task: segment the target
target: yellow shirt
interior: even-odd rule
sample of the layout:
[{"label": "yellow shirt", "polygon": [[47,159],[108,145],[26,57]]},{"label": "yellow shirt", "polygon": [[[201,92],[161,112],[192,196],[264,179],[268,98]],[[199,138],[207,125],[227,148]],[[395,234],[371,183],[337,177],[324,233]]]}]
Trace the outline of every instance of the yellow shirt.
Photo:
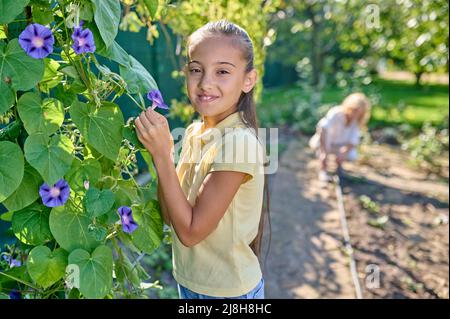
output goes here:
[{"label": "yellow shirt", "polygon": [[187,129],[183,142],[181,155],[176,170],[182,189],[190,204],[194,206],[200,186],[208,173],[215,171],[235,171],[244,172],[248,174],[215,230],[199,243],[192,247],[188,248],[181,243],[172,226],[173,246],[173,275],[178,283],[195,292],[202,294],[219,297],[233,297],[242,295],[247,293],[256,287],[262,276],[258,259],[249,246],[257,235],[263,199],[264,178],[263,161],[264,153],[263,148],[257,138],[253,129],[247,128],[241,120],[238,112],[230,115],[217,124],[214,129],[204,130],[202,121],[194,122]]}]

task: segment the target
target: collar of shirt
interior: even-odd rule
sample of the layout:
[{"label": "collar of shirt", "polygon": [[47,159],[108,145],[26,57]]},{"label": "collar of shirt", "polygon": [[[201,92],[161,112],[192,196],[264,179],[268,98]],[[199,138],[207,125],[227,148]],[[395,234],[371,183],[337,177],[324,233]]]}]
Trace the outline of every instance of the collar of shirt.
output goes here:
[{"label": "collar of shirt", "polygon": [[209,128],[203,131],[203,127],[204,123],[202,121],[201,123],[193,134],[193,138],[199,138],[202,145],[207,143],[212,142],[212,138],[217,138],[219,133],[221,137],[225,133],[225,129],[228,128],[244,127],[245,125],[243,122],[239,111],[238,111],[231,114],[218,123],[217,123],[215,127]]}]

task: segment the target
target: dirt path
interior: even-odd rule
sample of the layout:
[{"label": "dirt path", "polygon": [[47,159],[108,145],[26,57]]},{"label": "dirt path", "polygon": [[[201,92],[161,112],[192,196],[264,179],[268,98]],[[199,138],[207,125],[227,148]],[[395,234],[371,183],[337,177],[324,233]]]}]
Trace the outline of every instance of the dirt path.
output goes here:
[{"label": "dirt path", "polygon": [[271,205],[272,235],[271,248],[266,264],[266,298],[355,298],[355,293],[348,265],[348,259],[342,251],[342,238],[338,212],[335,206],[335,198],[327,198],[333,193],[333,189],[322,189],[315,180],[317,170],[316,161],[310,161],[314,157],[301,140],[292,140],[280,160],[278,172],[271,179]]},{"label": "dirt path", "polygon": [[[352,244],[354,249],[359,278],[364,298],[448,298],[449,276],[448,181],[432,177],[408,167],[405,153],[387,146],[372,145],[363,150],[364,154],[356,164],[346,164],[347,178],[343,180],[344,199]],[[317,161],[306,145],[306,138],[291,138],[288,142],[288,147],[281,157],[278,172],[270,177],[272,234],[271,249],[266,262],[266,298],[355,298],[355,290],[350,275],[349,258],[343,252],[342,231],[337,208],[334,188],[331,184],[324,188],[316,181]],[[381,273],[381,286],[370,290],[365,285],[368,265],[376,265]],[[362,195],[370,197],[380,207],[378,212],[370,212],[362,206],[360,199]],[[386,224],[374,226],[369,224],[383,216],[388,216]]]}]

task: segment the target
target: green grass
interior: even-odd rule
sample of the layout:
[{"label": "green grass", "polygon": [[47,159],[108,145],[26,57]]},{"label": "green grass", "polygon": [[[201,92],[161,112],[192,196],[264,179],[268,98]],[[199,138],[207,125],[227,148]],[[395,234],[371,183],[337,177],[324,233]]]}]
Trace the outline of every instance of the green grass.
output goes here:
[{"label": "green grass", "polygon": [[[373,127],[380,127],[395,126],[406,123],[416,128],[421,127],[426,121],[437,125],[442,123],[449,114],[449,98],[448,85],[428,85],[418,88],[411,82],[377,79],[363,90],[366,94],[376,98],[378,102],[373,106],[371,119],[369,125]],[[261,102],[258,106],[258,113],[262,124],[274,125],[289,124],[292,119],[293,106],[301,102],[309,100],[309,92],[304,92],[301,87],[291,86],[264,90]],[[345,91],[337,87],[330,87],[323,90],[322,104],[339,104],[345,96]]]}]

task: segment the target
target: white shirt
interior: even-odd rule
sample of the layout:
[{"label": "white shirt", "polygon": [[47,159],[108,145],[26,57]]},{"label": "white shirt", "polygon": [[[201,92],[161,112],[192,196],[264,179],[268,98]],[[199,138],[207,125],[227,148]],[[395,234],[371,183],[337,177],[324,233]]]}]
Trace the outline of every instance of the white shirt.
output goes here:
[{"label": "white shirt", "polygon": [[338,105],[329,110],[326,116],[320,120],[317,126],[321,128],[326,130],[326,142],[325,149],[329,150],[333,148],[349,144],[358,145],[360,141],[360,131],[359,127],[358,122],[354,120],[348,125],[346,125],[346,119],[345,115],[342,111]]}]

